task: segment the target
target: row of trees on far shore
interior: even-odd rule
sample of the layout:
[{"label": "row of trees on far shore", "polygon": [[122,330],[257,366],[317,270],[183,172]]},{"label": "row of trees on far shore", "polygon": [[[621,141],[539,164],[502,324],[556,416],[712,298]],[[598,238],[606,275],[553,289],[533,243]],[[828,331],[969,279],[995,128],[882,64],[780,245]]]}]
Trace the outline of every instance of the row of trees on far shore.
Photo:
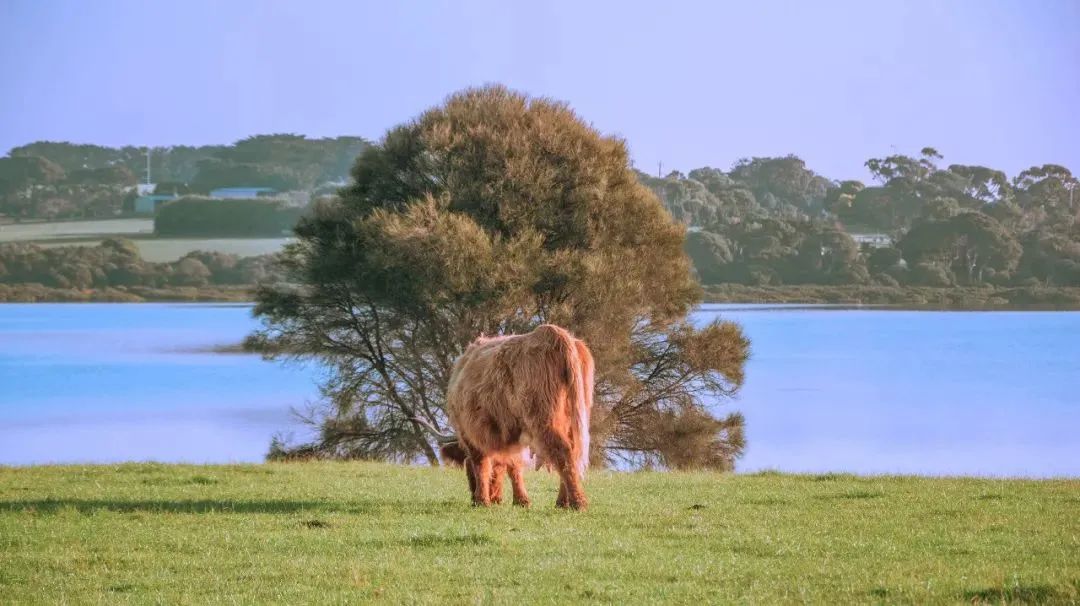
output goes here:
[{"label": "row of trees on far shore", "polygon": [[[858,284],[937,286],[1018,285],[1080,285],[1080,193],[1075,191],[1080,184],[1068,169],[1055,165],[1035,166],[1010,179],[1004,173],[986,167],[958,165],[940,166],[941,154],[928,147],[917,157],[899,155],[872,159],[865,163],[878,182],[874,186],[855,181],[834,182],[814,173],[797,157],[747,159],[739,162],[728,172],[708,167],[658,178],[639,173],[639,178],[654,190],[672,214],[691,228],[686,247],[704,284],[740,283],[749,285]],[[855,238],[871,240],[873,244],[861,244]]]},{"label": "row of trees on far shore", "polygon": [[80,290],[138,286],[156,288],[181,287],[200,287],[218,285],[250,285],[272,278],[273,264],[271,255],[246,257],[216,252],[194,251],[174,262],[156,263],[142,259],[136,244],[130,240],[114,238],[95,246],[77,246],[43,247],[26,243],[0,243],[0,284],[37,284],[52,288]]},{"label": "row of trees on far shore", "polygon": [[[1080,285],[1080,183],[1065,166],[1035,165],[1012,178],[991,167],[945,164],[939,151],[928,147],[915,156],[894,155],[865,162],[874,182],[838,181],[816,174],[797,156],[742,159],[728,170],[704,167],[659,178],[638,172],[636,177],[655,192],[675,218],[692,228],[686,247],[704,284],[864,284],[937,286],[995,284]],[[332,195],[348,174],[352,159],[373,144],[362,138],[309,139],[296,135],[259,135],[225,146],[157,148],[151,156],[159,181],[158,193],[201,196],[217,187],[243,185]],[[16,218],[113,217],[134,200],[135,175],[146,162],[140,149],[39,142],[16,148],[0,162],[0,214]],[[294,226],[299,213],[291,209],[187,201],[173,206],[159,222],[158,233],[234,236],[275,235]],[[867,234],[886,244],[869,249],[856,240]]]}]

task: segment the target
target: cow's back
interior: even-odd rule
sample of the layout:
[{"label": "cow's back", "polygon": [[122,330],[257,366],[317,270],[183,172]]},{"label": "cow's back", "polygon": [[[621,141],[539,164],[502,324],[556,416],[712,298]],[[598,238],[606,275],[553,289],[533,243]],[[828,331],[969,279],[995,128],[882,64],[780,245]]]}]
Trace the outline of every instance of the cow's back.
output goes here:
[{"label": "cow's back", "polygon": [[511,382],[508,377],[509,369],[502,361],[502,351],[516,336],[480,338],[471,344],[456,362],[452,371],[447,393],[447,412],[452,426],[466,441],[492,448],[501,448],[505,445],[497,443],[515,437],[508,430],[516,430],[516,414],[507,407],[512,405]]},{"label": "cow's back", "polygon": [[[464,440],[486,451],[511,451],[529,444],[537,431],[552,429],[566,436],[574,435],[575,451],[588,449],[588,411],[590,400],[583,397],[586,388],[591,389],[591,371],[587,388],[582,379],[579,347],[585,346],[564,329],[550,325],[544,325],[527,334],[478,339],[469,346],[455,364],[448,387],[447,410],[451,425]],[[573,403],[582,399],[583,410],[577,410]]]}]

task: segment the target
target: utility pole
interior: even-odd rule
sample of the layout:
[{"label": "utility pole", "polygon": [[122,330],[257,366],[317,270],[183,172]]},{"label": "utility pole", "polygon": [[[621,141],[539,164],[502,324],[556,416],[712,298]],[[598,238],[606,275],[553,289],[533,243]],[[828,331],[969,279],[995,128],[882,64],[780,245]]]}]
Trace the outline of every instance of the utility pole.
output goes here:
[{"label": "utility pole", "polygon": [[658,172],[657,174],[658,178],[662,178],[662,161],[661,161],[659,162],[658,163]]},{"label": "utility pole", "polygon": [[146,184],[149,185],[152,183],[151,178],[151,148],[148,146],[146,149]]}]

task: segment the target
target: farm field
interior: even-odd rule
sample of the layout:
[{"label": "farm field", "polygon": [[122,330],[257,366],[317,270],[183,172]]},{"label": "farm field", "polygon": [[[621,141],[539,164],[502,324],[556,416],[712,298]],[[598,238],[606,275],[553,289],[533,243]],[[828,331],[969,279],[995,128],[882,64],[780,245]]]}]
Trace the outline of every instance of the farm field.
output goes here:
[{"label": "farm field", "polygon": [[68,246],[93,246],[110,237],[124,237],[132,239],[138,248],[143,259],[153,262],[165,262],[174,261],[195,250],[201,250],[249,256],[277,253],[291,238],[154,238],[152,219],[130,218],[98,221],[75,221],[13,224],[0,225],[0,242],[30,242],[43,247]]},{"label": "farm field", "polygon": [[[241,256],[254,256],[278,252],[291,239],[287,238],[242,238],[228,239],[224,238],[206,239],[132,239],[144,260],[154,262],[166,262],[178,260],[190,252],[198,250],[235,254]],[[68,242],[37,242],[44,247],[71,245],[96,245],[100,240]]]},{"label": "farm field", "polygon": [[0,592],[6,603],[579,603],[1076,603],[1080,596],[1080,482],[826,475],[591,472],[586,484],[592,507],[585,514],[555,510],[555,477],[537,471],[527,477],[534,504],[529,511],[505,505],[483,510],[469,507],[462,471],[365,463],[300,463],[232,466],[132,465],[0,468]]},{"label": "farm field", "polygon": [[67,240],[91,240],[119,236],[153,236],[153,218],[126,218],[102,220],[42,222],[0,224],[0,242],[22,241]]}]

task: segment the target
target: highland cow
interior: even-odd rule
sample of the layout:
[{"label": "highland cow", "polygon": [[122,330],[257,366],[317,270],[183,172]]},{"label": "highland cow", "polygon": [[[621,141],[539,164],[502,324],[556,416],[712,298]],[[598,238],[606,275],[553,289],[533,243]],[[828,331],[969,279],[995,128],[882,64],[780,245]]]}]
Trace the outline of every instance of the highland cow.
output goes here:
[{"label": "highland cow", "polygon": [[525,505],[529,503],[522,475],[523,468],[522,451],[528,447],[560,474],[561,483],[556,506],[586,509],[587,501],[581,482],[588,463],[589,433],[594,369],[592,357],[586,345],[558,326],[544,324],[528,334],[476,339],[456,362],[452,372],[448,391],[447,408],[450,423],[456,431],[459,445],[466,455],[465,463],[474,505],[487,506],[493,502],[493,483],[499,484],[495,496],[501,496],[501,473],[509,473],[513,484],[515,504]]}]

